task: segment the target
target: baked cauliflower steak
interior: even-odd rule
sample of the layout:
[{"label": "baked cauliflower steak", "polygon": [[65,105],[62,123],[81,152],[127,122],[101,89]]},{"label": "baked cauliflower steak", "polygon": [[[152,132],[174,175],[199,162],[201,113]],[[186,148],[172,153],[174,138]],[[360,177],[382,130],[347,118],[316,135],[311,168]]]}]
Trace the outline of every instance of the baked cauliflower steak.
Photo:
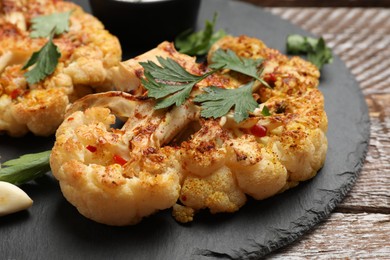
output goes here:
[{"label": "baked cauliflower steak", "polygon": [[[63,119],[67,106],[75,100],[89,93],[111,90],[112,86],[110,69],[118,65],[121,59],[121,49],[118,39],[105,30],[102,24],[91,15],[86,13],[76,4],[59,0],[5,0],[0,2],[0,132],[4,132],[12,136],[22,136],[31,131],[36,135],[45,136],[53,134]],[[49,38],[31,38],[32,19],[43,16],[63,13],[71,11],[69,22],[69,31],[56,36],[53,41],[61,53],[58,64],[52,74],[37,83],[32,84],[28,83],[24,74],[32,68],[22,69],[33,53],[40,50],[47,42]]]},{"label": "baked cauliflower steak", "polygon": [[[271,88],[259,81],[254,82],[252,97],[258,102],[258,107],[244,120],[238,123],[234,119],[232,111],[219,118],[206,118],[201,115],[202,107],[193,98],[209,86],[227,89],[236,89],[249,81],[248,77],[227,69],[222,69],[198,82],[194,87],[189,97],[182,105],[155,110],[156,100],[150,98],[142,80],[145,76],[140,61],[157,59],[153,55],[168,56],[194,75],[203,75],[211,69],[205,64],[196,63],[195,59],[179,53],[168,43],[163,43],[153,50],[124,63],[122,74],[130,76],[117,78],[133,90],[129,93],[117,91],[89,95],[75,102],[68,111],[65,119],[57,131],[56,138],[50,161],[53,174],[58,179],[65,198],[78,209],[81,214],[95,221],[109,225],[124,225],[135,224],[155,212],[172,207],[172,214],[177,221],[184,223],[192,221],[197,211],[207,209],[212,213],[235,212],[245,204],[248,196],[261,200],[273,196],[315,176],[324,163],[327,150],[327,122],[323,96],[317,88],[320,73],[314,65],[298,57],[289,58],[276,50],[268,48],[262,41],[246,36],[226,36],[213,45],[207,57],[209,65],[218,49],[230,50],[241,57],[254,59],[263,58],[263,78]],[[261,113],[265,105],[269,109],[269,116]],[[116,124],[119,119],[124,122],[123,127]]]}]

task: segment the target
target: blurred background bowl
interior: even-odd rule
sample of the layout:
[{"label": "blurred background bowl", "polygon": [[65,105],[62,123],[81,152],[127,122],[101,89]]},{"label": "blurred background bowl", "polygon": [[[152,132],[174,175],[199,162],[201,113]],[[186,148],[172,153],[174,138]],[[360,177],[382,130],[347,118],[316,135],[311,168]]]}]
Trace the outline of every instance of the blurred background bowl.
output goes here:
[{"label": "blurred background bowl", "polygon": [[105,26],[107,30],[118,37],[121,43],[124,54],[124,58],[128,58],[146,51],[153,48],[164,40],[173,41],[175,37],[184,31],[190,29],[195,29],[200,4],[201,0],[89,0],[92,12]]}]

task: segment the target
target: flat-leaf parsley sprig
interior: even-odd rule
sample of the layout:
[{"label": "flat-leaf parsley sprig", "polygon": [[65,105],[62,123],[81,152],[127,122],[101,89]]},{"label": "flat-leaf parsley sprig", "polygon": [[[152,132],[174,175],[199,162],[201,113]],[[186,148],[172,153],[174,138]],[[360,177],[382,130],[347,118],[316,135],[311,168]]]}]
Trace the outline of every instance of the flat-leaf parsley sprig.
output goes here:
[{"label": "flat-leaf parsley sprig", "polygon": [[206,20],[204,29],[197,32],[192,32],[192,29],[185,31],[175,38],[175,47],[182,53],[189,55],[195,55],[199,56],[207,54],[210,48],[215,42],[221,38],[226,35],[225,31],[221,29],[215,32],[214,29],[216,23],[217,17],[217,13],[215,13],[212,21]]},{"label": "flat-leaf parsley sprig", "polygon": [[39,16],[32,19],[32,30],[30,34],[30,38],[49,37],[48,42],[38,51],[33,53],[29,60],[27,62],[22,68],[24,71],[30,67],[35,66],[24,74],[28,83],[33,84],[37,83],[53,73],[58,65],[58,61],[61,56],[61,52],[60,51],[53,41],[54,37],[63,33],[69,31],[69,22],[72,11],[59,13],[43,16]]},{"label": "flat-leaf parsley sprig", "polygon": [[67,12],[59,13],[50,14],[52,15],[38,16],[31,20],[32,24],[31,29],[32,27],[32,32],[30,33],[30,37],[33,38],[47,37],[51,35],[53,28],[55,35],[59,35],[65,32],[69,32],[69,21],[72,10]]},{"label": "flat-leaf parsley sprig", "polygon": [[271,88],[261,77],[263,70],[263,65],[264,59],[252,59],[240,57],[231,50],[226,50],[218,49],[214,54],[211,62],[209,66],[212,70],[200,76],[192,74],[187,71],[178,63],[170,58],[156,57],[160,65],[150,61],[140,63],[144,70],[145,77],[140,80],[148,92],[147,96],[157,99],[156,109],[166,108],[172,105],[180,106],[189,98],[192,90],[195,85],[210,75],[222,69],[228,69],[251,77],[255,79],[237,89],[228,89],[218,88],[214,86],[207,88],[203,88],[206,93],[198,95],[194,98],[194,102],[201,103],[202,110],[201,115],[207,118],[217,118],[225,115],[234,107],[234,117],[236,122],[240,122],[249,117],[249,112],[253,112],[258,105],[252,95],[253,91],[254,80],[260,81],[266,87]]},{"label": "flat-leaf parsley sprig", "polygon": [[51,35],[50,34],[49,41],[38,51],[33,53],[31,57],[28,61],[22,68],[24,70],[35,64],[35,66],[24,74],[28,83],[30,84],[34,84],[40,81],[50,75],[54,72],[58,63],[58,59],[62,56],[57,46],[53,42],[54,29]]},{"label": "flat-leaf parsley sprig", "polygon": [[294,34],[287,37],[287,53],[296,55],[297,54],[306,54],[309,61],[313,63],[319,70],[326,64],[332,63],[333,59],[332,52],[330,48],[326,46],[325,41],[321,36],[319,39]]},{"label": "flat-leaf parsley sprig", "polygon": [[221,68],[210,71],[200,76],[192,74],[187,71],[175,61],[170,58],[157,57],[160,66],[151,61],[143,62],[140,63],[144,69],[144,74],[146,79],[141,79],[143,85],[148,91],[148,97],[152,97],[158,100],[155,109],[159,109],[166,108],[174,104],[178,106],[182,105],[186,99],[188,99],[193,88],[196,84],[215,72]]},{"label": "flat-leaf parsley sprig", "polygon": [[253,90],[252,89],[254,82],[252,81],[244,85],[239,88],[233,89],[225,89],[212,86],[204,89],[205,93],[199,95],[195,97],[194,102],[198,102],[202,104],[202,108],[201,115],[206,118],[217,118],[221,117],[225,115],[234,107],[234,120],[238,123],[244,120],[250,116],[248,112],[253,112],[257,108],[259,104],[255,101],[252,95]]},{"label": "flat-leaf parsley sprig", "polygon": [[24,155],[16,159],[13,159],[2,163],[2,168],[0,168],[0,181],[3,181],[18,185],[22,184],[35,179],[41,176],[50,171],[50,156],[51,150],[43,152]]},{"label": "flat-leaf parsley sprig", "polygon": [[261,78],[261,75],[263,71],[263,65],[264,59],[260,58],[261,59],[254,59],[239,57],[236,53],[229,49],[225,50],[221,49],[217,49],[213,54],[211,60],[210,68],[216,68],[223,67],[227,69],[238,72],[251,77],[257,80],[267,87],[271,88],[268,83]]}]

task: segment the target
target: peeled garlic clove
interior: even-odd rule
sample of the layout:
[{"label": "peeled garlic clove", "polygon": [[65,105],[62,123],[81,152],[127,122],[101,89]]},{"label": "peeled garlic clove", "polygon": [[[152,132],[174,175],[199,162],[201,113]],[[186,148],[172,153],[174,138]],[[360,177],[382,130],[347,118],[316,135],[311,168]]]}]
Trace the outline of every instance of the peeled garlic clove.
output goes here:
[{"label": "peeled garlic clove", "polygon": [[2,216],[23,210],[29,208],[33,202],[29,196],[21,189],[15,185],[11,184],[7,182],[0,181],[0,216]]}]

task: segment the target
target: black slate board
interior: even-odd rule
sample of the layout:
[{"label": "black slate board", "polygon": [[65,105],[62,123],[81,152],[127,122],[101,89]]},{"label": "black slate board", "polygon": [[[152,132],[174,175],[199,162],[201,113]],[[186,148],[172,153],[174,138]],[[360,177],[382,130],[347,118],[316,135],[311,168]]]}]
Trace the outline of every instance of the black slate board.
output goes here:
[{"label": "black slate board", "polygon": [[[0,255],[2,259],[208,259],[212,258],[231,259],[256,259],[293,241],[326,217],[352,186],[361,168],[368,145],[369,135],[369,121],[368,110],[358,84],[340,59],[336,57],[333,64],[325,66],[322,72],[320,89],[324,94],[329,123],[328,139],[330,144],[325,165],[315,178],[284,193],[263,201],[251,201],[235,214],[221,214],[212,216],[206,212],[201,213],[190,225],[181,225],[174,221],[169,210],[158,213],[142,221],[139,225],[127,227],[111,227],[98,224],[84,218],[63,197],[55,180],[51,176],[46,176],[33,183],[21,187],[34,199],[34,205],[29,210],[0,218]],[[236,35],[245,34],[263,39],[267,45],[285,52],[285,38],[290,33],[309,34],[299,28],[254,6],[234,1],[218,0],[207,0],[202,3],[198,26],[203,27],[204,19],[211,19],[216,10],[219,14],[217,28],[223,28],[229,33]],[[0,148],[1,162],[27,152],[37,152],[51,147],[54,138],[45,139],[28,136],[19,140],[0,135]],[[90,10],[86,0],[75,1]]]}]

